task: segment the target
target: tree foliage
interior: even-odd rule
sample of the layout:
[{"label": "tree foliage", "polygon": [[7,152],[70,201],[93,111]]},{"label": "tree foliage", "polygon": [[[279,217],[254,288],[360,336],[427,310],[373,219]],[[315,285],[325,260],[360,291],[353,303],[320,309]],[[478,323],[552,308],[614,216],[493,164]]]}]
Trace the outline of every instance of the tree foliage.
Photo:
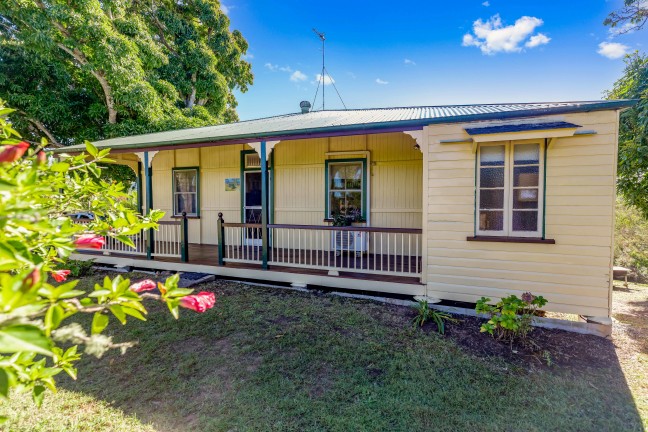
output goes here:
[{"label": "tree foliage", "polygon": [[29,132],[32,137],[45,135],[55,143],[66,144],[84,139],[96,139],[226,122],[236,120],[234,90],[246,91],[252,81],[251,66],[243,58],[249,46],[239,31],[229,31],[230,21],[221,10],[218,0],[151,0],[147,1],[97,0],[74,1],[52,0],[7,0],[0,3],[0,98],[18,109],[12,116],[12,121]]},{"label": "tree foliage", "polygon": [[617,180],[618,190],[627,202],[637,208],[648,219],[648,56],[636,53],[625,58],[626,65],[623,76],[616,81],[611,91],[606,94],[609,99],[638,99],[638,103],[634,107],[623,112],[620,119],[619,144],[618,178]]},{"label": "tree foliage", "polygon": [[[6,118],[13,110],[4,108],[0,102],[0,262],[0,398],[8,398],[12,388],[31,391],[36,404],[41,404],[46,389],[55,390],[55,376],[63,371],[76,380],[77,373],[75,365],[83,352],[99,356],[111,348],[127,349],[133,343],[113,343],[112,339],[102,333],[111,321],[125,324],[130,319],[145,320],[146,310],[142,300],[148,298],[166,303],[171,313],[177,318],[180,306],[202,312],[214,305],[214,293],[191,294],[192,290],[178,288],[178,274],[168,278],[164,284],[146,280],[134,284],[120,277],[111,280],[108,276],[89,293],[76,289],[78,280],[65,281],[71,271],[63,267],[68,257],[79,248],[100,248],[107,236],[133,246],[130,236],[138,233],[143,229],[156,229],[163,212],[153,211],[145,218],[128,208],[124,186],[118,182],[102,180],[99,162],[108,162],[108,150],[97,150],[91,143],[86,143],[87,153],[74,156],[60,156],[57,162],[49,161],[42,149],[47,143],[46,139],[35,149],[23,141]],[[91,211],[96,217],[87,224],[75,224],[67,214],[79,210]],[[71,317],[79,313],[93,314],[92,325],[86,330]],[[159,294],[147,291],[159,289]]]},{"label": "tree foliage", "polygon": [[624,5],[620,10],[610,13],[604,21],[604,24],[616,29],[619,34],[626,33],[642,29],[648,21],[648,2],[645,0],[624,0]]}]

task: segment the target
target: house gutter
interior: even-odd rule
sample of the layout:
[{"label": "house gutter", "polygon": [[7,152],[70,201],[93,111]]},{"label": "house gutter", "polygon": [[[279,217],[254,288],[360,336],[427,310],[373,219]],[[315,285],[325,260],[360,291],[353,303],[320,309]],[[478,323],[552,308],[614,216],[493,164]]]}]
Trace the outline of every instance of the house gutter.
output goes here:
[{"label": "house gutter", "polygon": [[[139,149],[154,150],[164,150],[170,147],[176,149],[249,143],[253,141],[274,140],[291,140],[364,134],[373,134],[393,132],[400,132],[408,130],[420,130],[429,125],[491,120],[498,120],[584,112],[625,109],[634,106],[639,100],[629,100],[607,101],[579,106],[557,107],[528,110],[464,115],[448,117],[369,123],[324,127],[286,131],[267,132],[224,136],[208,140],[204,138],[192,139],[183,139],[150,143],[118,144],[107,145],[99,141],[93,143],[98,149],[111,148],[113,153],[120,153]],[[78,153],[84,151],[85,147],[81,145],[53,149],[53,153]]]}]

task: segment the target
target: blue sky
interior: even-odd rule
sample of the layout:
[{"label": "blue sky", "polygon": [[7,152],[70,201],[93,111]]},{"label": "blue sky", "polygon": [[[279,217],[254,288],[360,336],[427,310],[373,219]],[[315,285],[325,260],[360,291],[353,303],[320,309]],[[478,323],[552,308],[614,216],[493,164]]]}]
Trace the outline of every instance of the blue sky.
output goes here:
[{"label": "blue sky", "polygon": [[[613,35],[602,23],[607,14],[620,6],[622,0],[564,0],[527,1],[523,0],[379,1],[330,0],[326,2],[230,0],[222,3],[233,28],[241,31],[251,45],[248,52],[255,77],[254,83],[246,94],[238,94],[240,119],[244,120],[298,111],[300,100],[313,101],[321,60],[321,43],[311,30],[313,26],[326,34],[327,67],[348,108],[477,103],[554,101],[601,99],[603,94],[623,72],[623,52],[644,50],[648,41],[648,30],[624,35]],[[332,86],[326,85],[326,109],[338,109],[342,106]],[[321,91],[316,106],[321,108]]]}]

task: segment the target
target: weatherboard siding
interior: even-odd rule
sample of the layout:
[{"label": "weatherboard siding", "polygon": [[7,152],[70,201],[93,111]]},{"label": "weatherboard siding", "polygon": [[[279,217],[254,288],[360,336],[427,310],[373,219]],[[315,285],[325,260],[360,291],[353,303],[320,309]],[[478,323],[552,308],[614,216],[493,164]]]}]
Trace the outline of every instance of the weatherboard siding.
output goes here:
[{"label": "weatherboard siding", "polygon": [[[415,141],[407,135],[400,133],[383,134],[284,141],[274,146],[273,217],[275,223],[286,224],[324,225],[326,193],[325,188],[325,160],[330,159],[350,159],[366,157],[364,152],[369,152],[371,162],[367,167],[367,177],[369,184],[371,226],[394,228],[422,228],[422,153],[414,148]],[[222,212],[226,222],[241,222],[241,191],[225,192],[225,178],[241,178],[241,151],[252,149],[246,145],[230,145],[190,149],[159,151],[152,161],[153,207],[165,211],[165,220],[171,219],[173,211],[172,192],[172,168],[200,167],[200,219],[189,219],[189,239],[190,243],[217,244],[216,222],[218,213]],[[327,156],[331,151],[341,154]]]},{"label": "weatherboard siding", "polygon": [[[367,175],[370,199],[369,208],[371,225],[378,227],[403,228],[422,228],[422,153],[412,147],[415,143],[410,136],[400,133],[385,134],[288,141],[281,142],[274,148],[275,177],[274,190],[275,199],[274,212],[276,224],[299,224],[324,225],[326,195],[325,186],[325,161],[339,159],[359,159],[367,156],[363,153],[369,151],[370,159]],[[333,152],[340,154],[326,156]]]},{"label": "weatherboard siding", "polygon": [[549,301],[548,310],[597,316],[609,316],[609,306],[614,217],[617,113],[613,110],[542,118],[569,122],[581,125],[584,129],[597,131],[596,135],[556,139],[548,149],[546,171],[546,238],[555,239],[556,244],[470,242],[465,239],[474,235],[475,202],[474,193],[476,155],[472,151],[472,143],[444,144],[440,141],[468,138],[461,124],[428,126],[425,130],[428,146],[426,226],[427,236],[427,277],[428,295],[452,300],[473,302],[483,296],[497,299],[510,294],[521,294],[526,291],[545,296]]}]

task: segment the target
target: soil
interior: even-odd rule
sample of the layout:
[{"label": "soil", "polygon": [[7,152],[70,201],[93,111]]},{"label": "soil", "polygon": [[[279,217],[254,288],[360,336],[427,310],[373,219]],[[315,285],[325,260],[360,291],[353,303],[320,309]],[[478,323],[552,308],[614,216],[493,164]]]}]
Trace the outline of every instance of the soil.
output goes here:
[{"label": "soil", "polygon": [[[497,357],[518,366],[528,369],[538,368],[542,369],[558,366],[576,370],[592,368],[606,368],[620,360],[629,360],[648,352],[648,295],[648,287],[632,284],[627,288],[615,281],[613,300],[613,334],[611,338],[605,338],[552,329],[534,328],[527,343],[510,344],[496,340],[492,336],[480,332],[480,327],[483,322],[480,318],[460,316],[453,316],[459,321],[455,323],[447,323],[444,337],[451,339],[458,345],[477,357]],[[436,325],[430,322],[425,324],[422,330],[428,332],[437,332]],[[551,313],[551,318],[573,319],[572,316],[560,316]],[[415,314],[410,308],[408,314],[413,318]]]}]

